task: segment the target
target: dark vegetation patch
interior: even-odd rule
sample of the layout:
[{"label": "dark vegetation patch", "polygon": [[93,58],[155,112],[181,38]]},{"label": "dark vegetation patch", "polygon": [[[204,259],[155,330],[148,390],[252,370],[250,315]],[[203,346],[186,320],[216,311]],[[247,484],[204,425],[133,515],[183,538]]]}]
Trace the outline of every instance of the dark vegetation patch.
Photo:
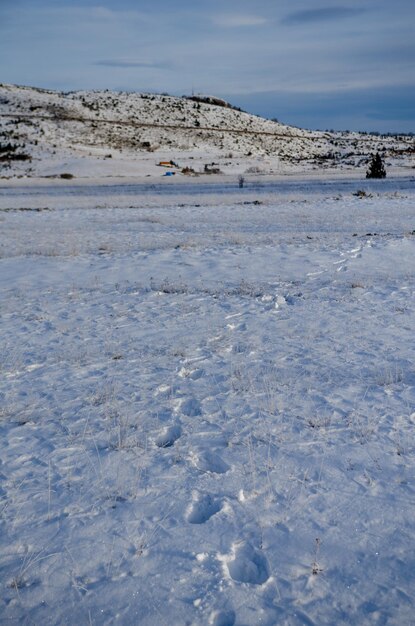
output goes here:
[{"label": "dark vegetation patch", "polygon": [[0,212],[39,212],[50,211],[54,210],[47,207],[38,207],[34,208],[30,207],[23,207],[11,208],[7,207],[9,208],[0,208]]}]

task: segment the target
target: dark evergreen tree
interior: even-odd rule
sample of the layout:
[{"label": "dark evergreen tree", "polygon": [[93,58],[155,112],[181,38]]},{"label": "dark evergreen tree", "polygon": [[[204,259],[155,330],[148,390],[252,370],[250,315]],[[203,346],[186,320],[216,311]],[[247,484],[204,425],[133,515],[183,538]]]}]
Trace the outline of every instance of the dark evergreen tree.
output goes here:
[{"label": "dark evergreen tree", "polygon": [[386,177],[386,172],[384,164],[381,157],[379,153],[372,156],[370,164],[368,169],[366,173],[366,178],[372,178],[381,179]]}]

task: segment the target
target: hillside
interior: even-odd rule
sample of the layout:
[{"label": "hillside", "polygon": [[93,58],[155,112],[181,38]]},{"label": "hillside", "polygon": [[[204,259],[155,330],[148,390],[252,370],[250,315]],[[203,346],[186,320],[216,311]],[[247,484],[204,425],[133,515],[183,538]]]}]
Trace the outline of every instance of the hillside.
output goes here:
[{"label": "hillside", "polygon": [[68,170],[76,176],[129,175],[161,175],[155,164],[161,159],[180,160],[180,171],[184,166],[198,173],[208,168],[225,173],[281,173],[294,170],[365,169],[371,153],[381,151],[389,166],[412,168],[415,142],[412,137],[378,137],[357,133],[312,132],[292,127],[237,110],[214,98],[198,101],[190,98],[148,94],[82,91],[67,93],[0,84],[0,176],[7,177],[19,175],[38,176],[55,176]]}]

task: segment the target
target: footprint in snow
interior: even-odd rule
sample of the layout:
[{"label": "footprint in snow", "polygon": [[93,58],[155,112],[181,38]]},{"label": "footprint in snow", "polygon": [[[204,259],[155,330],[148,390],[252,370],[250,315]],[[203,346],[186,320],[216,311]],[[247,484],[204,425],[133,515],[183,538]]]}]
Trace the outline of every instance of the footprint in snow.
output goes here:
[{"label": "footprint in snow", "polygon": [[205,450],[200,452],[193,458],[193,462],[197,469],[204,472],[208,472],[220,474],[226,473],[230,469],[226,462],[217,454],[208,450]]},{"label": "footprint in snow", "polygon": [[234,610],[220,610],[214,612],[211,616],[208,623],[212,626],[234,626],[236,617]]},{"label": "footprint in snow", "polygon": [[220,501],[214,498],[209,494],[198,494],[188,508],[186,514],[187,521],[192,524],[202,524],[208,521],[210,518],[221,510],[221,505]]},{"label": "footprint in snow", "polygon": [[237,582],[260,585],[266,582],[269,577],[269,572],[268,563],[265,557],[261,551],[255,548],[248,542],[242,542],[233,545],[231,554],[223,559],[230,575],[233,580]]},{"label": "footprint in snow", "polygon": [[163,429],[160,434],[156,437],[155,442],[157,446],[161,448],[165,448],[173,446],[176,441],[181,435],[181,428],[177,425],[173,425],[175,426],[170,426]]},{"label": "footprint in snow", "polygon": [[170,398],[176,390],[176,388],[171,386],[171,385],[166,384],[162,384],[157,387],[157,388],[154,393],[154,395],[163,397]]},{"label": "footprint in snow", "polygon": [[180,399],[176,404],[175,410],[179,412],[188,417],[196,417],[201,415],[201,406],[198,400],[194,398],[189,398],[185,399]]}]

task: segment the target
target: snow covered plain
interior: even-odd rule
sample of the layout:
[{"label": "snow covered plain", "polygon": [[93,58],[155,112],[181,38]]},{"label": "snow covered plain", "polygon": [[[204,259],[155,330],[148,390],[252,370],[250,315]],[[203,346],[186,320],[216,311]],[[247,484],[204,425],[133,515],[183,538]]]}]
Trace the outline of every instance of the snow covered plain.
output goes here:
[{"label": "snow covered plain", "polygon": [[414,624],[415,541],[415,336],[415,180],[405,180],[271,183],[264,185],[203,184],[106,186],[6,184],[0,187],[1,401],[0,513],[1,583],[0,622],[10,624],[245,625]]}]

